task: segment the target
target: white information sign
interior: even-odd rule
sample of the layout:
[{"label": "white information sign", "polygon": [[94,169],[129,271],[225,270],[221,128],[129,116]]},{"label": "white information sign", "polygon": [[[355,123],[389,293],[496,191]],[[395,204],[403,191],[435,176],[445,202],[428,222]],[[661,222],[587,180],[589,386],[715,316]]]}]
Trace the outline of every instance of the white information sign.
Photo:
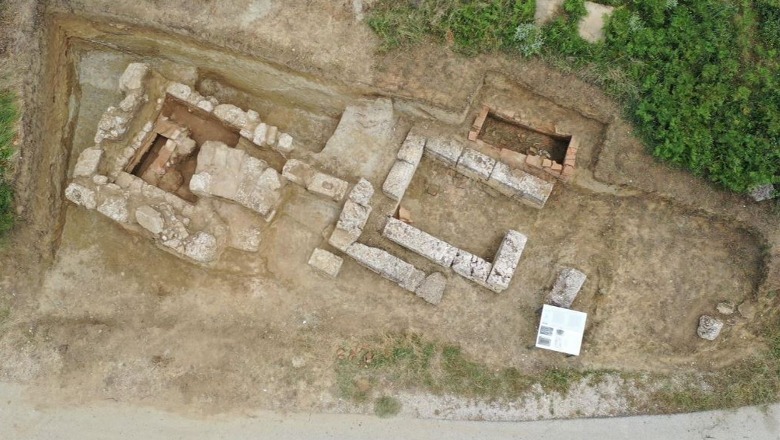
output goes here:
[{"label": "white information sign", "polygon": [[579,355],[587,317],[586,313],[548,305],[544,305],[542,311],[540,323],[536,341],[536,347],[565,353],[573,355]]}]

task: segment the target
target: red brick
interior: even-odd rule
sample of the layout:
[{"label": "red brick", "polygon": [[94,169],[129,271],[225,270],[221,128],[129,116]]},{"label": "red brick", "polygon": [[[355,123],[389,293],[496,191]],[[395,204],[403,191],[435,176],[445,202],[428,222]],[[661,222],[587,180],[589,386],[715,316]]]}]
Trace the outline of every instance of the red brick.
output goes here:
[{"label": "red brick", "polygon": [[549,168],[551,167],[553,162],[550,160],[545,158],[545,159],[542,160],[542,168]]},{"label": "red brick", "polygon": [[470,131],[468,135],[468,140],[472,141],[476,141],[478,136],[478,132],[476,131]]},{"label": "red brick", "polygon": [[527,155],[526,158],[525,162],[527,166],[538,168],[541,168],[542,162],[542,158],[538,156],[531,155]]},{"label": "red brick", "polygon": [[557,172],[561,172],[563,168],[563,165],[553,161],[551,168],[552,170]]}]

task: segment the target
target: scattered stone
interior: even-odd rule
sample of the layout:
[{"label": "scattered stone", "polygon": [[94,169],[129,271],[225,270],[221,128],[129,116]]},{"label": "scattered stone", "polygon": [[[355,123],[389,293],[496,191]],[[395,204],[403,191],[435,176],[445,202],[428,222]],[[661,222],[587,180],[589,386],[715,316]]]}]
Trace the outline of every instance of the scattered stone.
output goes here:
[{"label": "scattered stone", "polygon": [[548,297],[548,302],[553,305],[564,308],[570,308],[577,296],[582,286],[587,278],[585,274],[578,270],[573,268],[564,268],[560,272],[551,292]]},{"label": "scattered stone", "polygon": [[405,192],[411,182],[416,170],[415,166],[404,161],[397,160],[391,169],[382,187],[384,194],[394,200],[399,201],[402,199]]},{"label": "scattered stone", "polygon": [[757,312],[757,307],[755,303],[748,301],[743,301],[737,308],[737,310],[742,317],[750,320],[754,319]]},{"label": "scattered stone", "polygon": [[65,189],[65,197],[72,202],[79,206],[82,206],[88,209],[95,209],[97,205],[95,191],[82,185],[76,183],[72,183]]},{"label": "scattered stone", "polygon": [[427,233],[397,219],[390,217],[383,231],[383,236],[396,243],[426,258],[435,263],[447,268],[451,266],[458,251],[455,247]]},{"label": "scattered stone", "polygon": [[353,243],[347,250],[347,254],[359,263],[386,278],[396,283],[403,288],[410,291],[415,292],[417,288],[423,281],[425,277],[425,273],[419,270],[412,265],[396,257],[381,249],[371,247],[358,243]]},{"label": "scattered stone", "polygon": [[435,305],[437,305],[442,301],[443,293],[446,287],[447,279],[442,273],[434,272],[427,276],[425,279],[415,291],[416,295],[420,297],[429,303]]},{"label": "scattered stone", "polygon": [[339,272],[343,262],[342,258],[327,251],[319,248],[315,248],[308,262],[308,264],[318,271],[328,276],[335,278]]},{"label": "scattered stone", "polygon": [[216,238],[212,235],[202,231],[201,230],[188,238],[184,246],[184,254],[196,261],[206,263],[212,261],[216,258],[217,242]]},{"label": "scattered stone", "polygon": [[293,137],[287,133],[283,133],[279,136],[276,148],[276,150],[284,154],[287,154],[293,151]]},{"label": "scattered stone", "polygon": [[486,281],[492,268],[492,265],[483,259],[468,252],[460,249],[458,249],[452,265],[453,271],[465,278],[483,285]]},{"label": "scattered stone", "polygon": [[513,169],[501,162],[497,162],[494,167],[487,184],[506,196],[519,200],[533,207],[541,209],[543,207],[552,191],[554,184],[543,180],[530,174],[518,169]]},{"label": "scattered stone", "polygon": [[433,138],[428,140],[425,146],[425,154],[431,156],[444,162],[450,166],[455,167],[464,149],[464,145],[459,140],[446,138]]},{"label": "scattered stone", "polygon": [[289,159],[285,164],[282,171],[282,176],[291,182],[306,187],[308,186],[314,176],[317,172],[313,167],[308,164],[296,159]]},{"label": "scattered stone", "polygon": [[349,186],[347,182],[338,178],[319,172],[317,172],[311,179],[310,183],[306,186],[308,191],[333,199],[335,201],[339,201],[343,199]]},{"label": "scattered stone", "polygon": [[771,199],[777,196],[777,193],[774,188],[774,184],[767,184],[756,187],[751,190],[749,194],[754,200],[758,202]]},{"label": "scattered stone", "polygon": [[96,173],[101,159],[103,155],[103,150],[99,148],[87,148],[81,152],[74,168],[73,177],[87,177]]},{"label": "scattered stone", "polygon": [[127,223],[129,216],[127,205],[127,198],[121,194],[107,196],[103,202],[96,210],[102,214],[110,218],[115,221],[122,223]]},{"label": "scattered stone", "polygon": [[247,124],[248,120],[247,115],[243,110],[236,106],[231,104],[221,104],[214,107],[213,114],[217,117],[235,128],[241,129]]},{"label": "scattered stone", "polygon": [[135,213],[135,217],[140,226],[152,233],[156,235],[162,233],[164,226],[164,220],[161,214],[156,210],[150,206],[145,205],[136,209]]},{"label": "scattered stone", "polygon": [[596,43],[604,38],[604,27],[606,23],[606,18],[610,16],[614,9],[613,7],[587,1],[585,1],[585,7],[587,11],[586,16],[579,22],[578,33],[584,39],[592,43]]},{"label": "scattered stone", "polygon": [[94,175],[92,179],[93,183],[100,186],[105,185],[108,183],[108,177],[103,175]]},{"label": "scattered stone", "polygon": [[426,141],[425,137],[410,133],[403,142],[397,154],[397,159],[408,163],[416,167],[418,166],[423,154]]},{"label": "scattered stone", "polygon": [[119,92],[125,92],[138,91],[143,89],[143,83],[150,70],[148,65],[144,63],[130,63],[119,79]]},{"label": "scattered stone", "polygon": [[372,185],[369,181],[362,177],[349,193],[349,199],[354,202],[361,205],[365,206],[369,206],[370,199],[371,199],[374,193],[374,189]]},{"label": "scattered stone", "polygon": [[716,318],[712,317],[708,315],[702,315],[699,320],[699,325],[697,331],[698,336],[706,340],[715,340],[719,335],[724,325],[722,321]]},{"label": "scattered stone", "polygon": [[494,167],[496,164],[496,160],[470,148],[466,148],[457,163],[456,169],[461,173],[476,180],[481,180],[485,181],[489,179]]},{"label": "scattered stone", "polygon": [[726,301],[722,301],[724,302],[719,302],[716,307],[717,311],[722,314],[725,315],[731,315],[736,311],[736,307],[734,303]]},{"label": "scattered stone", "polygon": [[501,244],[494,260],[492,269],[486,281],[488,287],[498,293],[508,288],[517,266],[527,241],[527,237],[519,232],[510,229]]}]

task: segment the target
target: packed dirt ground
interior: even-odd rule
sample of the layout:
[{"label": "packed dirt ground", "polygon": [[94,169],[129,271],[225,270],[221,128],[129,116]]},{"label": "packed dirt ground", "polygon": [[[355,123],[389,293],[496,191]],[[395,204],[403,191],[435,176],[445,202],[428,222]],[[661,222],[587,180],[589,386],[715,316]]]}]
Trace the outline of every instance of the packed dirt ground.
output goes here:
[{"label": "packed dirt ground", "polygon": [[[339,394],[335,365],[339,348],[360,346],[388,334],[414,333],[430,340],[459,345],[470,359],[493,368],[512,367],[531,375],[553,368],[599,369],[642,374],[715,371],[763,350],[762,325],[775,317],[780,227],[770,204],[758,204],[652,160],[620,114],[620,108],[596,88],[537,61],[491,56],[465,58],[440,45],[426,44],[404,52],[377,53],[378,41],[361,20],[367,4],[357,1],[114,2],[101,0],[33,2],[11,1],[5,17],[15,17],[2,68],[22,99],[23,114],[16,176],[20,223],[0,252],[0,380],[33,384],[51,403],[116,399],[184,411],[227,412],[257,408],[318,411],[371,411],[370,405],[353,403]],[[199,90],[236,105],[258,109],[262,116],[302,141],[314,156],[336,128],[344,107],[364,97],[390,96],[399,115],[399,143],[413,122],[431,118],[445,130],[465,135],[482,104],[524,109],[537,119],[553,121],[582,135],[576,179],[568,185],[559,184],[541,211],[486,193],[481,185],[425,158],[403,200],[417,226],[477,255],[493,255],[507,228],[524,232],[530,239],[509,290],[498,295],[452,276],[441,305],[431,306],[347,259],[338,278],[327,280],[306,264],[341,208],[294,187],[285,195],[285,206],[264,231],[259,253],[252,255],[230,251],[210,269],[180,260],[98,214],[67,203],[61,194],[80,151],[91,146],[98,120],[109,105],[118,101],[117,78],[132,61],[143,61],[173,79],[195,79]],[[405,414],[457,418],[524,418],[616,415],[633,411],[628,402],[641,397],[616,386],[580,384],[567,395],[530,393],[521,401],[491,403],[396,389],[389,383],[376,385],[375,393],[401,396]],[[590,314],[581,357],[568,357],[532,348],[538,319],[536,312],[562,266],[575,266],[589,275],[575,308]],[[743,313],[730,316],[721,337],[713,343],[696,337],[697,320],[723,300],[743,305]],[[377,229],[369,231],[367,242],[390,249],[423,269],[431,263],[386,241]],[[348,166],[333,159],[329,171],[339,175]]]}]

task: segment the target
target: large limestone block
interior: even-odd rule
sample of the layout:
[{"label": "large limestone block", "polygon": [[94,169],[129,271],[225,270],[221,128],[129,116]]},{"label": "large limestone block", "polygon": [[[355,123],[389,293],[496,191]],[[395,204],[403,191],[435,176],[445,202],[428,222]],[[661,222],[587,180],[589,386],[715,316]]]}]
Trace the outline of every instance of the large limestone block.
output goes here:
[{"label": "large limestone block", "polygon": [[608,18],[612,13],[614,9],[613,7],[586,1],[585,6],[587,13],[578,26],[578,34],[584,39],[592,43],[598,42],[604,38],[604,27]]},{"label": "large limestone block", "polygon": [[523,171],[518,169],[513,169],[501,162],[497,162],[494,167],[487,184],[506,196],[516,199],[530,206],[541,209],[546,202],[553,189],[554,184],[546,181]]},{"label": "large limestone block", "polygon": [[566,308],[570,308],[578,294],[587,277],[583,272],[573,268],[563,268],[560,273],[549,296],[549,303],[556,306]]},{"label": "large limestone block", "polygon": [[144,63],[130,63],[119,79],[119,90],[122,92],[128,92],[142,90],[144,86],[144,81],[150,70],[149,66]]},{"label": "large limestone block", "polygon": [[367,180],[362,177],[349,193],[349,200],[361,205],[365,206],[369,206],[369,203],[374,193],[374,189],[372,184]]},{"label": "large limestone block", "polygon": [[491,272],[486,280],[488,287],[497,292],[500,292],[508,288],[518,264],[527,241],[527,237],[516,231],[510,230],[504,238],[495,257]]},{"label": "large limestone block", "polygon": [[477,151],[470,148],[466,148],[457,163],[456,169],[461,173],[476,180],[484,181],[488,180],[496,164],[496,160]]},{"label": "large limestone block", "polygon": [[319,248],[315,248],[308,262],[309,265],[319,272],[333,278],[337,276],[343,263],[343,259],[335,254]]},{"label": "large limestone block", "polygon": [[307,190],[313,193],[327,197],[335,201],[339,201],[343,199],[347,191],[349,184],[345,181],[318,171],[314,175],[307,186]]},{"label": "large limestone block", "polygon": [[425,146],[425,154],[434,158],[443,161],[447,166],[455,167],[464,149],[463,143],[459,140],[451,138],[429,138]]},{"label": "large limestone block", "polygon": [[94,190],[76,183],[72,183],[65,189],[65,197],[72,202],[79,206],[82,206],[88,209],[95,209],[97,206],[96,194]]},{"label": "large limestone block", "polygon": [[404,289],[414,292],[425,278],[425,273],[416,268],[412,265],[396,257],[381,249],[367,246],[359,243],[353,243],[347,250],[347,254],[364,266],[390,280],[396,283]]},{"label": "large limestone block", "polygon": [[99,148],[86,148],[80,155],[74,168],[73,177],[87,177],[93,175],[97,172],[100,161],[103,155],[103,150]]},{"label": "large limestone block", "polygon": [[426,139],[420,135],[409,133],[400,148],[397,154],[397,159],[408,163],[417,167],[423,155]]},{"label": "large limestone block", "polygon": [[394,218],[389,218],[383,231],[383,236],[396,243],[426,258],[435,263],[447,268],[451,266],[458,251],[458,249],[448,243],[412,226]]},{"label": "large limestone block", "polygon": [[145,205],[136,209],[135,214],[135,218],[139,225],[151,233],[156,235],[161,233],[165,225],[162,214],[150,206]]},{"label": "large limestone block", "polygon": [[415,166],[404,161],[397,160],[391,169],[382,187],[384,194],[396,201],[400,201],[414,176],[416,170]]},{"label": "large limestone block", "polygon": [[465,278],[483,285],[486,281],[492,268],[491,264],[483,259],[468,252],[460,249],[458,249],[457,254],[454,259],[452,266],[453,271]]}]

